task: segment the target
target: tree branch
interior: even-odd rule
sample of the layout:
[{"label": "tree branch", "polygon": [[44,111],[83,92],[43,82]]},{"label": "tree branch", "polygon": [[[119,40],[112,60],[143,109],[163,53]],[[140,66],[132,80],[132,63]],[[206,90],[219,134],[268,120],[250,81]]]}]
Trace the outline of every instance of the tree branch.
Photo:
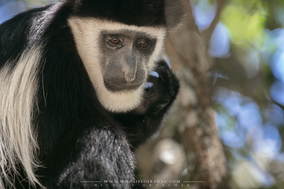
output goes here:
[{"label": "tree branch", "polygon": [[227,4],[228,0],[217,0],[217,8],[215,17],[208,29],[203,32],[202,31],[202,35],[205,40],[205,41],[209,42],[210,38],[212,35],[216,27],[220,20],[220,16],[222,11],[226,4]]},{"label": "tree branch", "polygon": [[170,33],[167,37],[166,51],[172,63],[172,68],[178,76],[181,83],[181,87],[177,102],[178,105],[177,112],[174,113],[180,117],[174,125],[179,125],[180,135],[181,136],[186,153],[188,166],[187,165],[188,179],[190,181],[203,181],[203,183],[197,185],[196,188],[201,189],[228,189],[226,174],[225,156],[223,150],[215,123],[211,99],[211,91],[209,85],[208,79],[206,75],[211,65],[211,60],[207,52],[204,40],[195,28],[194,23],[194,18],[191,11],[191,6],[187,0],[186,10],[188,10],[185,22],[182,28],[174,33]]}]

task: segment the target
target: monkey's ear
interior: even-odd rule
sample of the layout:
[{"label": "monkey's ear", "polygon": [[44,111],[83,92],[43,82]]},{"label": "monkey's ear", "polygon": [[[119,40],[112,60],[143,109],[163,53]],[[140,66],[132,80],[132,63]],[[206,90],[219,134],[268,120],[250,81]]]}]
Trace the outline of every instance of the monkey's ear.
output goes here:
[{"label": "monkey's ear", "polygon": [[165,0],[165,16],[167,28],[170,32],[171,31],[177,28],[182,22],[185,16],[184,4],[184,0]]}]

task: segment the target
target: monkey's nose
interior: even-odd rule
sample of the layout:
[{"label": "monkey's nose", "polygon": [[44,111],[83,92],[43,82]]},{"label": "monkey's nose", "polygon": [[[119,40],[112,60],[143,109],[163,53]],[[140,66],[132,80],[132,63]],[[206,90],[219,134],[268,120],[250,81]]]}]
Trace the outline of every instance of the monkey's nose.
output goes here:
[{"label": "monkey's nose", "polygon": [[125,79],[127,83],[133,82],[136,78],[137,70],[137,66],[135,63],[132,68],[129,66],[127,66],[127,67],[123,69],[123,74]]},{"label": "monkey's nose", "polygon": [[127,83],[133,82],[134,81],[136,77],[136,73],[127,73],[123,72],[124,76],[125,79]]}]

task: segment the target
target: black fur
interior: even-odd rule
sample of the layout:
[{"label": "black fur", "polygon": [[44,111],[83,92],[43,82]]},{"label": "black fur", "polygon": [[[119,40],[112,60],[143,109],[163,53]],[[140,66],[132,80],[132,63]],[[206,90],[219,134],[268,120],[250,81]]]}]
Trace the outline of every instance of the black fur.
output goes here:
[{"label": "black fur", "polygon": [[[35,107],[34,125],[38,134],[39,156],[43,166],[36,171],[41,183],[48,188],[93,188],[93,184],[80,181],[101,181],[102,183],[106,180],[134,180],[134,156],[132,151],[144,142],[158,130],[169,107],[175,98],[179,88],[178,81],[164,61],[158,62],[156,70],[161,78],[151,76],[147,79],[155,85],[146,93],[144,102],[136,109],[130,112],[122,114],[116,114],[106,111],[99,102],[91,82],[76,49],[72,34],[66,19],[73,15],[97,17],[101,18],[139,26],[165,26],[164,5],[164,0],[74,0],[28,11],[18,15],[0,26],[0,68],[7,64],[13,68],[23,51],[32,47],[41,45],[43,54],[38,69],[38,108]],[[16,177],[15,188],[28,188],[28,183],[19,179],[26,176],[19,164],[20,176]],[[100,188],[136,188],[131,183],[120,186],[105,185]]]},{"label": "black fur", "polygon": [[121,1],[105,0],[74,0],[78,6],[75,6],[75,15],[82,16],[92,16],[98,18],[110,20],[117,21],[130,25],[145,26],[165,26],[164,7],[164,1],[158,0],[125,0]]}]

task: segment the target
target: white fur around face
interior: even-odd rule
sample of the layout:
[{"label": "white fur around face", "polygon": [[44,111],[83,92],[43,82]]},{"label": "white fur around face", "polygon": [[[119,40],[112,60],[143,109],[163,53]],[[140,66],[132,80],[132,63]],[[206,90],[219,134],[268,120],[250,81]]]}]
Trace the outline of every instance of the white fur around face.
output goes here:
[{"label": "white fur around face", "polygon": [[68,21],[70,26],[73,34],[78,52],[88,73],[90,79],[95,89],[98,98],[101,104],[108,110],[114,112],[125,112],[133,109],[139,105],[143,97],[143,85],[135,91],[117,92],[112,92],[106,89],[104,85],[102,72],[100,62],[99,35],[103,31],[111,31],[128,30],[136,32],[143,32],[152,37],[153,38],[157,38],[157,41],[155,49],[149,60],[148,64],[146,65],[147,73],[154,69],[155,62],[161,59],[161,52],[163,48],[164,41],[166,30],[166,28],[160,27],[140,27],[132,25],[127,25],[120,23],[107,20],[103,20],[92,18],[86,18],[72,17],[68,19]]}]

